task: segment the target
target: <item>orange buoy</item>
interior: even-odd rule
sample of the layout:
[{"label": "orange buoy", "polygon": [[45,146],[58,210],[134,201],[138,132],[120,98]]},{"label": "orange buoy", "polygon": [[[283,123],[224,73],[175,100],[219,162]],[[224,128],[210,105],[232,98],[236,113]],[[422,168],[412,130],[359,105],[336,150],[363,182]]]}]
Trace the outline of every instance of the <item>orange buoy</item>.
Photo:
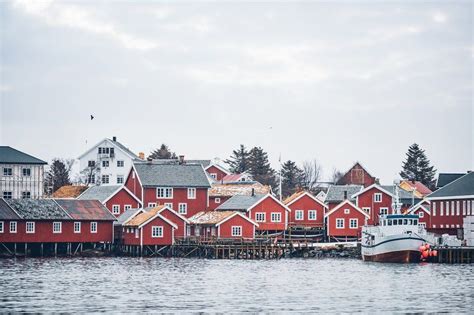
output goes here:
[{"label": "orange buoy", "polygon": [[424,252],[426,249],[427,248],[423,245],[421,246],[420,246],[419,250],[420,248],[420,252]]},{"label": "orange buoy", "polygon": [[432,253],[432,254],[435,258],[437,255],[437,250],[433,250]]},{"label": "orange buoy", "polygon": [[428,252],[427,250],[423,252],[422,255],[425,259],[426,258],[429,256],[429,250]]},{"label": "orange buoy", "polygon": [[430,247],[429,243],[428,245],[427,243],[425,246],[426,249],[429,249]]}]

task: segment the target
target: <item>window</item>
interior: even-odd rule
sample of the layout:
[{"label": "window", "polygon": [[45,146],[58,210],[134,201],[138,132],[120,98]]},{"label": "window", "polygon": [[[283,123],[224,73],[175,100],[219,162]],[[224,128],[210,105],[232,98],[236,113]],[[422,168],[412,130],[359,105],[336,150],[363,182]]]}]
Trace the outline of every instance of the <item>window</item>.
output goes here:
[{"label": "window", "polygon": [[27,191],[23,191],[22,194],[22,199],[30,199],[31,197],[31,192]]},{"label": "window", "polygon": [[357,229],[358,227],[358,220],[357,218],[353,219],[355,218],[351,219],[350,220],[350,228],[353,229]]},{"label": "window", "polygon": [[417,225],[422,227],[425,228],[426,228],[426,223],[425,222],[421,222]]},{"label": "window", "polygon": [[120,205],[112,205],[112,213],[115,214],[120,214]]},{"label": "window", "polygon": [[363,207],[362,210],[366,213],[370,215],[370,212],[371,208],[369,207]]},{"label": "window", "polygon": [[109,167],[109,161],[108,160],[104,160],[103,162],[102,160],[102,167],[105,167],[103,168],[108,167]]},{"label": "window", "polygon": [[215,198],[215,203],[220,204],[221,203],[221,199],[219,198]]},{"label": "window", "polygon": [[117,160],[117,167],[124,167],[124,161],[122,160]]},{"label": "window", "polygon": [[74,222],[74,233],[80,233],[81,231],[81,222]]},{"label": "window", "polygon": [[137,229],[132,229],[132,232],[133,230],[135,234],[135,238],[139,238],[139,230]]},{"label": "window", "polygon": [[466,202],[467,201],[463,200],[462,205],[462,210],[463,208],[462,213],[464,215],[466,215]]},{"label": "window", "polygon": [[187,204],[185,203],[179,203],[178,212],[181,214],[187,214]]},{"label": "window", "polygon": [[88,167],[92,167],[91,168],[95,167],[95,161],[93,160],[89,160],[88,163]]},{"label": "window", "polygon": [[217,174],[215,173],[210,173],[210,177],[215,180],[217,180]]},{"label": "window", "polygon": [[149,202],[151,203],[148,203],[148,207],[151,208],[157,207],[156,206],[157,204],[153,202]]},{"label": "window", "polygon": [[2,221],[0,221],[0,233],[4,233],[4,222]]},{"label": "window", "polygon": [[421,210],[418,214],[419,218],[424,218],[424,212],[422,211]]},{"label": "window", "polygon": [[117,184],[123,184],[124,182],[124,175],[117,175],[117,179],[116,180]]},{"label": "window", "polygon": [[271,222],[281,222],[281,213],[271,213]]},{"label": "window", "polygon": [[295,210],[295,220],[304,220],[304,211],[302,210]]},{"label": "window", "polygon": [[27,176],[27,177],[31,176],[31,168],[23,168],[22,170],[22,174],[23,176]]},{"label": "window", "polygon": [[451,215],[454,216],[455,214],[455,202],[453,201],[451,201]]},{"label": "window", "polygon": [[35,222],[26,222],[26,233],[31,234],[31,233],[35,233]]},{"label": "window", "polygon": [[374,202],[380,203],[381,201],[382,203],[382,194],[380,193],[375,193],[374,196]]},{"label": "window", "polygon": [[102,183],[105,184],[109,184],[109,175],[102,175]]},{"label": "window", "polygon": [[440,202],[440,216],[443,216],[444,214],[444,203],[442,202]]},{"label": "window", "polygon": [[93,233],[97,233],[97,222],[91,222],[90,225],[90,232]]},{"label": "window", "polygon": [[90,175],[92,174],[88,175],[88,183],[95,183],[95,175]]},{"label": "window", "polygon": [[200,229],[197,225],[194,230],[195,234],[195,236],[200,236]]},{"label": "window", "polygon": [[4,191],[3,194],[3,198],[6,199],[12,199],[12,192],[10,191]]},{"label": "window", "polygon": [[98,153],[101,154],[106,154],[113,153],[113,148],[103,147],[99,147],[98,149]]},{"label": "window", "polygon": [[445,203],[446,215],[448,216],[450,215],[449,210],[450,212],[450,205],[449,201],[446,201]]},{"label": "window", "polygon": [[187,192],[188,198],[189,199],[196,199],[196,188],[188,188]]},{"label": "window", "polygon": [[344,209],[344,214],[349,214],[350,213],[350,209]]},{"label": "window", "polygon": [[61,233],[62,229],[62,223],[60,222],[53,222],[53,233]]},{"label": "window", "polygon": [[169,208],[172,209],[173,209],[173,203],[164,203],[164,206]]},{"label": "window", "polygon": [[152,238],[162,238],[163,236],[163,227],[161,226],[152,226]]},{"label": "window", "polygon": [[242,236],[242,226],[232,226],[232,236]]},{"label": "window", "polygon": [[266,220],[266,214],[262,212],[258,212],[255,214],[255,218],[256,222],[265,222]]},{"label": "window", "polygon": [[12,176],[13,174],[13,169],[10,167],[4,167],[3,170],[3,176]]},{"label": "window", "polygon": [[381,207],[379,210],[380,215],[387,215],[388,213],[388,208],[386,207]]},{"label": "window", "polygon": [[124,205],[124,211],[126,211],[132,208],[132,206],[130,205]]},{"label": "window", "polygon": [[308,210],[308,220],[317,220],[317,214],[316,210]]},{"label": "window", "polygon": [[460,214],[460,201],[458,201],[460,200],[456,201],[456,215],[459,216]]},{"label": "window", "polygon": [[[157,188],[156,192],[157,198],[170,199],[174,198],[173,197],[173,188]],[[189,190],[188,192],[188,197],[189,195]]]},{"label": "window", "polygon": [[432,213],[434,217],[436,214],[436,202],[432,202]]},{"label": "window", "polygon": [[11,221],[10,224],[10,233],[17,233],[17,222],[13,221]]},{"label": "window", "polygon": [[336,219],[336,228],[339,229],[343,229],[344,227],[344,219],[340,218]]}]

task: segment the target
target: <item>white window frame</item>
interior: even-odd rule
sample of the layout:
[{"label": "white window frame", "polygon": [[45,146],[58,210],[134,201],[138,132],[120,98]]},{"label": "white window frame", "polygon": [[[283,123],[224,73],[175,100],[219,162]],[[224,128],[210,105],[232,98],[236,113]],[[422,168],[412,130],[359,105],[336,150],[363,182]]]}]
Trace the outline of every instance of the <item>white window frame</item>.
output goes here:
[{"label": "white window frame", "polygon": [[[266,222],[266,213],[264,212],[256,212],[255,215],[255,221],[258,222]],[[259,219],[259,217],[260,216],[263,218]]]},{"label": "white window frame", "polygon": [[443,216],[444,214],[444,203],[442,200],[440,203],[440,216]]},{"label": "white window frame", "polygon": [[304,210],[295,210],[295,221],[300,221],[304,220]]},{"label": "white window frame", "polygon": [[35,232],[35,222],[31,221],[27,221],[25,227],[27,235],[28,234],[34,234]]},{"label": "white window frame", "polygon": [[420,210],[418,214],[419,219],[420,218],[424,218],[424,211],[422,210]]},{"label": "white window frame", "polygon": [[[271,215],[271,222],[274,223],[281,223],[281,221],[282,217],[280,212],[272,212]],[[278,220],[276,220],[276,217],[278,217]]]},{"label": "white window frame", "polygon": [[9,232],[12,233],[17,233],[17,222],[15,221],[10,221],[9,228]]},{"label": "white window frame", "polygon": [[432,204],[432,215],[435,216],[436,216],[436,202],[433,201]]},{"label": "white window frame", "polygon": [[374,203],[381,203],[382,201],[382,193],[374,193],[373,199]]},{"label": "white window frame", "polygon": [[125,205],[124,206],[124,211],[126,211],[132,209],[132,205],[128,204],[127,204]]},{"label": "white window frame", "polygon": [[110,161],[106,160],[103,160],[101,164],[102,168],[105,168],[110,167]]},{"label": "white window frame", "polygon": [[[62,233],[62,222],[56,222],[58,221],[54,222],[53,223],[53,234],[58,234]],[[59,229],[58,229],[55,227],[59,227]]]},{"label": "white window frame", "polygon": [[77,234],[81,233],[81,222],[76,222],[78,221],[74,222],[74,233]]},{"label": "white window frame", "polygon": [[196,199],[196,192],[197,194],[196,188],[188,188],[187,191],[187,198],[190,199]]},{"label": "white window frame", "polygon": [[164,203],[164,206],[167,207],[171,209],[173,209],[173,203],[171,203],[167,202],[169,203]]},{"label": "white window frame", "polygon": [[[29,167],[23,167],[22,170],[22,176],[25,177],[31,177],[31,168]],[[29,174],[25,175],[25,171],[28,171]]]},{"label": "white window frame", "polygon": [[462,205],[462,215],[465,216],[467,211],[466,200],[463,200]]},{"label": "white window frame", "polygon": [[113,205],[112,206],[112,213],[115,214],[120,214],[120,206],[119,204],[115,204]]},{"label": "white window frame", "polygon": [[124,160],[117,160],[117,165],[116,163],[117,167],[124,167]]},{"label": "white window frame", "polygon": [[165,187],[157,187],[156,190],[156,197],[159,199],[173,199],[173,188]]},{"label": "white window frame", "polygon": [[[181,214],[187,214],[187,203],[179,203],[178,208],[178,213]],[[183,210],[185,211],[182,211],[182,207],[184,207]]]},{"label": "white window frame", "polygon": [[456,215],[459,216],[460,214],[460,202],[458,199],[456,202]]},{"label": "white window frame", "polygon": [[0,221],[0,233],[4,233],[4,221]]},{"label": "white window frame", "polygon": [[218,204],[222,203],[221,202],[221,198],[217,197],[218,198],[215,198],[214,202]]},{"label": "white window frame", "polygon": [[[379,210],[379,215],[388,215],[389,213],[389,208],[387,207],[380,207]],[[382,211],[383,209],[385,213],[382,213]]]},{"label": "white window frame", "polygon": [[154,238],[162,238],[164,237],[164,233],[163,226],[152,226],[151,233],[151,237]]},{"label": "white window frame", "polygon": [[153,208],[157,206],[158,205],[154,202],[149,202],[148,204],[148,208]]},{"label": "white window frame", "polygon": [[[342,218],[336,218],[336,229],[344,229],[344,224],[345,226],[344,221],[346,221]],[[342,222],[343,223],[339,226],[338,222]]]},{"label": "white window frame", "polygon": [[[236,237],[241,237],[242,235],[242,226],[232,226],[231,229],[231,236]],[[238,233],[235,233],[236,232]]]},{"label": "white window frame", "polygon": [[[125,179],[124,175],[117,175],[116,180],[117,184],[124,184],[125,180]],[[121,179],[120,181],[118,180]]]},{"label": "white window frame", "polygon": [[[6,199],[12,199],[13,197],[13,192],[11,191],[4,191],[3,194],[3,198]],[[6,195],[10,194],[9,195],[9,196]]]},{"label": "white window frame", "polygon": [[[110,176],[108,175],[102,175],[101,178],[101,183],[104,184],[109,184],[110,182]],[[106,179],[108,180],[105,180]]]},{"label": "white window frame", "polygon": [[95,222],[90,222],[90,233],[96,234],[98,231],[98,226],[97,222],[93,221]]},{"label": "white window frame", "polygon": [[455,214],[455,201],[453,201],[455,200],[451,201],[451,215],[454,216]]},{"label": "white window frame", "polygon": [[344,214],[350,214],[350,209],[349,208],[345,208],[344,210]]},{"label": "white window frame", "polygon": [[[308,220],[312,221],[316,221],[317,219],[317,210],[308,210]],[[312,217],[312,214],[314,214],[314,217]]]},{"label": "white window frame", "polygon": [[[359,225],[358,224],[358,219],[356,218],[350,218],[349,221],[349,228],[352,229],[358,229]],[[355,222],[355,226],[353,226],[353,222]]]},{"label": "white window frame", "polygon": [[[8,177],[13,176],[13,168],[11,167],[3,167],[3,176]],[[6,170],[10,170],[9,172]]]},{"label": "white window frame", "polygon": [[370,215],[371,209],[371,207],[362,207],[362,210],[366,213]]},{"label": "white window frame", "polygon": [[[21,198],[24,199],[31,199],[31,192],[29,191],[22,191],[22,195]],[[26,195],[28,196],[25,196]]]},{"label": "white window frame", "polygon": [[217,173],[210,173],[210,175],[209,173],[210,177],[214,179],[215,180],[217,180]]}]

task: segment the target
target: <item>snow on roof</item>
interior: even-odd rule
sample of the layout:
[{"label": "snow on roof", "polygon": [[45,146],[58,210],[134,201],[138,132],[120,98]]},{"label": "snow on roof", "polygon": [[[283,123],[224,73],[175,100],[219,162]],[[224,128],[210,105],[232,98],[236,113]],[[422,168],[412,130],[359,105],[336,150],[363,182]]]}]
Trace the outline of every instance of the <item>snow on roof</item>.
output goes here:
[{"label": "snow on roof", "polygon": [[137,215],[132,219],[124,224],[124,226],[139,226],[141,225],[159,213],[165,206],[163,205],[159,205],[155,207],[141,213]]},{"label": "snow on roof", "polygon": [[222,184],[213,184],[209,192],[209,197],[225,197],[237,195],[252,195],[252,188],[256,194],[268,194],[271,190],[270,186],[263,185],[258,182],[252,182],[248,183],[244,183]]},{"label": "snow on roof", "polygon": [[220,222],[234,214],[235,214],[235,211],[202,211],[187,219],[189,220],[191,224],[212,225],[218,224]]}]

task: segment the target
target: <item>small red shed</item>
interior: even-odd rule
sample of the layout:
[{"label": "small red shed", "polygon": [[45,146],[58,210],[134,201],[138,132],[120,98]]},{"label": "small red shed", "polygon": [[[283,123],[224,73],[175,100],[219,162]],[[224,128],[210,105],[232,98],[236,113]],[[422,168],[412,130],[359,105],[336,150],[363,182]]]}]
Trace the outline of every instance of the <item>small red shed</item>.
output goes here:
[{"label": "small red shed", "polygon": [[315,197],[310,193],[306,191],[301,191],[295,193],[289,197],[284,201],[284,204],[291,209],[289,225],[295,227],[324,228],[324,217],[325,211],[329,207]]},{"label": "small red shed", "polygon": [[325,216],[326,220],[326,232],[329,237],[338,238],[344,237],[345,238],[360,238],[361,227],[364,225],[365,221],[369,219],[369,215],[350,201],[349,200],[345,200],[326,214]]},{"label": "small red shed", "polygon": [[114,216],[118,217],[122,214],[129,209],[135,209],[141,207],[141,202],[126,186],[120,185],[103,185],[99,186],[92,186],[90,187],[80,195],[76,199],[83,200],[99,200]]},{"label": "small red shed", "polygon": [[411,214],[418,215],[419,219],[418,221],[420,225],[427,229],[431,228],[431,217],[430,219],[431,214],[430,210],[431,204],[430,206],[430,201],[426,200],[423,200],[411,208],[405,213],[407,214]]},{"label": "small red shed", "polygon": [[238,211],[209,211],[205,212],[203,211],[198,213],[189,219],[190,221],[190,236],[199,238],[204,240],[219,239],[255,239],[255,230],[258,224]]}]

